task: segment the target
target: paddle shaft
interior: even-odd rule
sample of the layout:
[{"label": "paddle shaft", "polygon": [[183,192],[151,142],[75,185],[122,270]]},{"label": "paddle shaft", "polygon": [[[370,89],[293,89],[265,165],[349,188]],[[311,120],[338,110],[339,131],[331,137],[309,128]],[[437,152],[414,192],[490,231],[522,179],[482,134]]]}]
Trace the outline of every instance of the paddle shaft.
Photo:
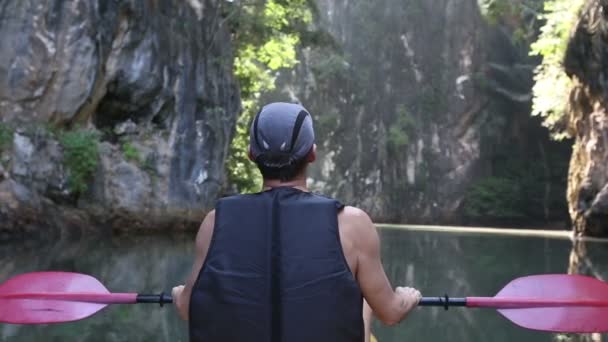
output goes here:
[{"label": "paddle shaft", "polygon": [[23,293],[17,293],[0,295],[0,299],[15,300],[51,300],[60,301],[81,302],[103,304],[127,304],[144,303],[169,304],[173,302],[172,297],[163,293],[157,295],[129,293],[101,293],[81,292],[59,293],[37,292],[25,292]]},{"label": "paddle shaft", "polygon": [[505,297],[478,297],[452,298],[446,296],[442,297],[424,297],[419,301],[419,306],[437,306],[446,308],[451,307],[470,307],[485,308],[506,309],[529,308],[569,307],[608,307],[608,301],[604,300],[587,300],[583,299],[577,300],[529,298]]}]

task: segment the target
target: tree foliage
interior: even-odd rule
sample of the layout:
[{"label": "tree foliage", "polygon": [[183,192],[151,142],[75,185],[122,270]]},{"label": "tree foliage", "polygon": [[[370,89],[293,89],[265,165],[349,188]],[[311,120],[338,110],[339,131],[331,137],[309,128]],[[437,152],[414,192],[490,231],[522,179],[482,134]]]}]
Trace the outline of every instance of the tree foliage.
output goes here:
[{"label": "tree foliage", "polygon": [[259,99],[262,94],[275,89],[275,80],[282,69],[294,67],[298,63],[297,56],[297,48],[300,43],[302,34],[304,34],[312,20],[311,2],[304,0],[257,0],[252,2],[233,5],[229,10],[234,15],[231,24],[234,33],[233,37],[236,48],[234,71],[241,88],[242,113],[237,122],[236,134],[231,144],[227,167],[229,182],[235,186],[239,192],[250,192],[259,191],[261,184],[261,176],[253,163],[248,160],[247,154],[249,125],[259,105]]},{"label": "tree foliage", "polygon": [[547,0],[544,6],[545,13],[541,16],[545,22],[538,39],[531,47],[531,54],[542,56],[543,60],[541,65],[535,70],[535,84],[533,90],[534,95],[533,106],[533,115],[543,117],[544,125],[552,131],[553,137],[559,140],[568,137],[563,124],[569,93],[572,86],[571,81],[566,74],[563,67],[563,61],[571,32],[575,25],[584,0]]},{"label": "tree foliage", "polygon": [[537,37],[539,25],[542,19],[540,15],[543,9],[544,0],[478,0],[479,6],[482,14],[486,21],[492,25],[501,25],[507,27],[512,33],[512,40],[514,45],[521,45],[528,49],[530,43]]},{"label": "tree foliage", "polygon": [[520,184],[515,180],[503,177],[487,177],[479,181],[471,188],[467,194],[467,200],[465,206],[465,216],[473,218],[480,218],[507,219],[521,218],[523,215],[521,205],[521,191]]}]

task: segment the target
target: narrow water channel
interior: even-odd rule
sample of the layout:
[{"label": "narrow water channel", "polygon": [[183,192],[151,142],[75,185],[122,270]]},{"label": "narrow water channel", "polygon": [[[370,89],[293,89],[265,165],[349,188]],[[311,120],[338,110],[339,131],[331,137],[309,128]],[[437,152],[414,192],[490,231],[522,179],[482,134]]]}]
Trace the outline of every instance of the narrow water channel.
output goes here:
[{"label": "narrow water channel", "polygon": [[[452,231],[441,228],[426,230],[415,227],[382,227],[381,232],[383,261],[390,279],[396,285],[412,285],[420,289],[426,296],[492,296],[511,280],[517,277],[534,274],[567,272],[572,243],[564,234],[530,236],[523,234],[493,234],[482,231]],[[174,284],[181,283],[190,270],[194,236],[154,236],[136,237],[122,236],[108,239],[86,239],[48,243],[35,242],[0,246],[0,282],[20,273],[47,270],[73,271],[89,274],[97,278],[112,292],[152,292],[169,291]],[[14,342],[43,341],[187,341],[187,325],[179,321],[172,308],[141,304],[137,305],[113,305],[90,318],[74,323],[40,326],[0,325],[0,341]],[[390,328],[375,324],[374,331],[380,342],[421,341],[551,341],[556,337],[548,333],[525,330],[514,325],[493,310],[457,308],[446,311],[439,308],[420,308],[398,327]],[[608,265],[608,244],[601,242],[588,242],[585,248],[595,261]]]}]

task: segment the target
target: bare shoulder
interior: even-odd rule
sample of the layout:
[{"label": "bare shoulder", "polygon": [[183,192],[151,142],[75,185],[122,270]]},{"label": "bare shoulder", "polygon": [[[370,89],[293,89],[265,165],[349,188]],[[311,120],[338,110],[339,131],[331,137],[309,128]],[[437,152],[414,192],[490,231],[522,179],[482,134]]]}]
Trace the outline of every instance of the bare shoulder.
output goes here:
[{"label": "bare shoulder", "polygon": [[362,260],[367,260],[369,255],[374,255],[378,249],[378,235],[375,227],[369,215],[364,211],[355,207],[346,206],[340,213],[338,217],[339,228],[342,245],[351,270],[357,279],[359,278],[359,266]]},{"label": "bare shoulder", "polygon": [[356,207],[349,206],[345,206],[343,210],[339,213],[339,221],[353,227],[361,228],[365,229],[366,227],[373,226],[371,219],[368,214],[364,211]]},{"label": "bare shoulder", "polygon": [[211,210],[205,217],[202,222],[200,228],[200,230],[207,229],[212,229],[215,223],[215,210]]},{"label": "bare shoulder", "polygon": [[204,246],[208,246],[210,240],[213,233],[213,229],[215,224],[215,210],[211,210],[205,217],[200,226],[199,230],[197,234],[196,241],[197,246],[203,247]]},{"label": "bare shoulder", "polygon": [[358,208],[350,206],[345,206],[338,216],[338,220],[340,228],[340,231],[355,239],[355,240],[366,239],[371,234],[375,234],[375,227],[369,215],[364,211]]},{"label": "bare shoulder", "polygon": [[203,221],[203,224],[209,224],[213,225],[215,220],[215,209],[213,209],[206,215]]}]

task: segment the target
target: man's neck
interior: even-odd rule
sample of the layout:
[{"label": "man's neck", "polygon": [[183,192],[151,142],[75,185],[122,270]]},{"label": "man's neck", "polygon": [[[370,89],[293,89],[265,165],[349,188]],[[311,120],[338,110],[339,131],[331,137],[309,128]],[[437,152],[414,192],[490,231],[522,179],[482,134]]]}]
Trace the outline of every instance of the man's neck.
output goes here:
[{"label": "man's neck", "polygon": [[307,192],[309,191],[307,187],[306,180],[305,178],[298,178],[293,180],[285,182],[281,182],[280,180],[263,180],[263,190],[267,190],[278,187],[291,187]]}]

